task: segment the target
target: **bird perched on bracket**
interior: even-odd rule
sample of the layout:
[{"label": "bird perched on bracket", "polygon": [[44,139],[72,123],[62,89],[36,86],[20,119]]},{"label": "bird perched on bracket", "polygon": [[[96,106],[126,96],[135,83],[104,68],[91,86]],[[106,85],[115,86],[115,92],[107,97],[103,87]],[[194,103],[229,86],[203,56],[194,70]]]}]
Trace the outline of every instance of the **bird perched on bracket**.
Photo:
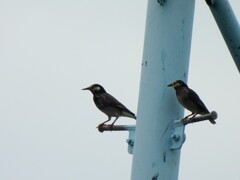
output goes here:
[{"label": "bird perched on bracket", "polygon": [[[205,115],[210,113],[204,104],[196,93],[191,89],[182,81],[180,80],[178,80],[168,85],[168,87],[172,87],[171,86],[175,89],[177,98],[181,105],[185,107],[187,109],[193,113],[183,118],[182,120],[184,120],[191,116],[193,116],[190,118],[194,118],[197,114]],[[209,120],[212,124],[216,124],[217,123],[213,120],[211,119]]]},{"label": "bird perched on bracket", "polygon": [[87,90],[91,91],[93,95],[93,99],[95,104],[99,110],[100,110],[108,116],[108,119],[102,123],[97,127],[99,127],[103,126],[105,123],[110,121],[112,117],[116,117],[116,118],[110,126],[113,126],[117,119],[121,116],[127,117],[131,118],[136,119],[136,117],[134,113],[133,113],[129,110],[122,104],[116,99],[105,91],[105,89],[100,85],[98,84],[94,84],[81,90]]}]

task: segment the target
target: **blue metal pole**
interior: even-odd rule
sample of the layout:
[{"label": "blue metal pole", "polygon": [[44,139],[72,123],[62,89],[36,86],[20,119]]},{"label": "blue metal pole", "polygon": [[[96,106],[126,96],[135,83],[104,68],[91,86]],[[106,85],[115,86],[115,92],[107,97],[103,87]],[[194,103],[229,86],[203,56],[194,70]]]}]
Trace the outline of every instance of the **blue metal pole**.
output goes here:
[{"label": "blue metal pole", "polygon": [[178,79],[187,80],[191,41],[194,7],[195,0],[179,0],[175,1],[167,0],[148,0],[147,16],[144,47],[141,76],[139,100],[137,117],[135,140],[133,152],[133,156],[131,180],[177,180],[179,168],[180,150],[181,145],[173,144],[174,141],[184,141],[183,134],[184,130],[183,126],[177,130],[178,135],[176,135],[176,129],[174,129],[174,121],[183,117],[184,110],[177,101],[174,90],[167,87],[168,84]]},{"label": "blue metal pole", "polygon": [[239,71],[240,73],[240,26],[228,1],[229,0],[206,0],[207,5],[208,4],[211,11],[220,30],[225,41],[232,56]]}]

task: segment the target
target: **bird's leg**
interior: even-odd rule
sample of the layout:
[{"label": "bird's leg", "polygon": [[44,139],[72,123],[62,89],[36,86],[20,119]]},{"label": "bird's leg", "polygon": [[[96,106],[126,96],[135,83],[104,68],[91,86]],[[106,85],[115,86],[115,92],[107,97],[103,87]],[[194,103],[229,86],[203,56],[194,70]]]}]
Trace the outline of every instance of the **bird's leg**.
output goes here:
[{"label": "bird's leg", "polygon": [[110,121],[111,119],[110,115],[108,118],[109,119],[105,121],[97,126],[97,128],[98,128],[104,125],[105,123]]},{"label": "bird's leg", "polygon": [[191,118],[192,119],[194,119],[197,114],[196,112]]},{"label": "bird's leg", "polygon": [[194,115],[194,113],[190,113],[192,114],[188,115],[181,120],[182,121],[186,120],[187,118],[193,115]]},{"label": "bird's leg", "polygon": [[119,117],[116,117],[116,118],[110,126],[110,128],[111,130],[114,124],[117,120]]}]

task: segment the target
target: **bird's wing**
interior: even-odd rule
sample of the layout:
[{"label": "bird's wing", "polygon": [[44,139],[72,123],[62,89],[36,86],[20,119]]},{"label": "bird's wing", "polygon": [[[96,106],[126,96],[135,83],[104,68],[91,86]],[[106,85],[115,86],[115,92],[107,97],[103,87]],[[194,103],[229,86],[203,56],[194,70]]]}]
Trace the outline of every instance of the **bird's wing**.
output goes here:
[{"label": "bird's wing", "polygon": [[107,105],[116,107],[122,109],[128,109],[115,98],[111,95],[107,93],[103,96],[105,102],[106,102]]},{"label": "bird's wing", "polygon": [[133,113],[129,110],[121,103],[115,98],[111,95],[107,93],[103,96],[104,98],[104,102],[105,100],[106,105],[115,107],[121,109],[121,110],[129,113],[135,116],[134,113]]},{"label": "bird's wing", "polygon": [[196,92],[195,92],[191,89],[189,88],[188,96],[189,98],[190,99],[195,102],[196,102],[196,103],[203,111],[204,112],[210,113],[209,112],[205,105],[199,97]]}]

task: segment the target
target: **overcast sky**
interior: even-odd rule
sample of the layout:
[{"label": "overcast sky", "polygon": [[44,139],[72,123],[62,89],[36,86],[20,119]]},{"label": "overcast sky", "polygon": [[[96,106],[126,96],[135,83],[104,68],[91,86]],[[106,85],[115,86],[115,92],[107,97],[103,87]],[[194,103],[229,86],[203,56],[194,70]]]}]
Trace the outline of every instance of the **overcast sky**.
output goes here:
[{"label": "overcast sky", "polygon": [[[98,124],[106,120],[106,116],[96,108],[92,100],[92,93],[80,90],[94,83],[102,84],[108,92],[113,95],[133,112],[137,111],[138,96],[147,4],[147,0],[140,1],[84,0],[43,0],[39,1],[21,0],[1,0],[0,5],[0,84],[0,180],[69,180],[90,179],[121,180],[130,179],[132,156],[127,153],[127,145],[125,141],[129,134],[122,132],[111,132],[99,133],[96,128]],[[188,85],[197,92],[210,110],[216,110],[219,115],[216,126],[212,126],[208,121],[187,126],[186,131],[187,139],[182,149],[179,179],[184,180],[224,180],[228,179],[235,180],[240,180],[240,139],[240,122],[239,107],[240,93],[239,73],[222,38],[210,11],[204,1],[197,0],[195,10],[189,77]],[[240,19],[240,0],[230,0],[237,17]],[[134,120],[126,118],[120,118],[117,124],[135,124]]]}]

